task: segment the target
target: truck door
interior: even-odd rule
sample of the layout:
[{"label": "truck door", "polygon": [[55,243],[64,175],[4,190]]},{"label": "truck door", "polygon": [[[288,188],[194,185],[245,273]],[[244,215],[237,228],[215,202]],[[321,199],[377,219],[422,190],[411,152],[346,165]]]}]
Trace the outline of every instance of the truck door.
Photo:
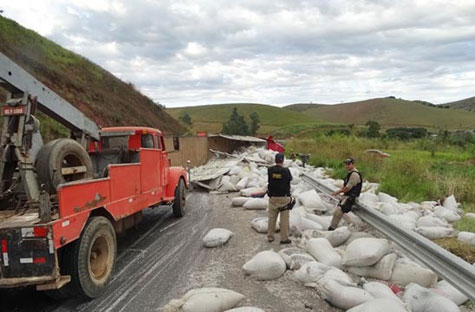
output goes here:
[{"label": "truck door", "polygon": [[168,184],[169,165],[170,167],[168,156],[164,142],[163,136],[159,134],[159,139],[161,150],[161,163],[162,173],[161,171],[162,178],[161,180],[164,186]]}]

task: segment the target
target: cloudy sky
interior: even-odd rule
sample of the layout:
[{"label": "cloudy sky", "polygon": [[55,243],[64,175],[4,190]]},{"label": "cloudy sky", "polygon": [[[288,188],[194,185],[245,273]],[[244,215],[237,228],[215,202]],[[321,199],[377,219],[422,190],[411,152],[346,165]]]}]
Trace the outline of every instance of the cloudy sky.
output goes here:
[{"label": "cloudy sky", "polygon": [[279,105],[298,102],[335,103],[392,95],[412,100],[419,99],[439,103],[475,96],[475,0],[440,1],[436,0],[306,0],[36,0],[0,0],[0,9],[4,10],[4,15],[101,65],[122,79],[133,83],[144,93],[168,107],[229,102],[252,102]]}]

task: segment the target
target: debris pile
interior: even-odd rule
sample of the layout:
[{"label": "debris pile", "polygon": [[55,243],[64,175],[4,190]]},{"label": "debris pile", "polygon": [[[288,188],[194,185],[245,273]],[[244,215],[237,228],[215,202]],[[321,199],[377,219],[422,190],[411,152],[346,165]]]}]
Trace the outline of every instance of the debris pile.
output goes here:
[{"label": "debris pile", "polygon": [[[289,168],[293,177],[291,184],[291,193],[298,201],[290,213],[290,233],[293,237],[292,247],[283,249],[277,252],[271,250],[259,252],[242,267],[243,273],[257,280],[278,279],[289,269],[293,278],[305,286],[314,288],[319,295],[336,307],[351,312],[366,311],[422,311],[459,311],[458,307],[469,299],[445,281],[440,281],[434,272],[407,258],[389,241],[364,232],[367,228],[357,216],[351,213],[346,214],[341,227],[334,231],[327,231],[330,224],[335,207],[328,195],[318,193],[301,179],[303,171],[331,189],[343,186],[343,181],[329,178],[324,168],[300,167],[302,163],[286,160],[283,165]],[[191,182],[212,192],[239,192],[239,196],[232,198],[232,209],[238,208],[264,210],[268,208],[267,185],[267,168],[274,164],[275,153],[267,150],[251,148],[224,158],[222,154],[204,166],[191,170]],[[448,197],[441,204],[435,201],[400,203],[397,198],[378,191],[378,184],[365,181],[359,202],[384,214],[393,221],[430,239],[457,235],[451,223],[460,219],[463,213],[453,196]],[[267,217],[263,216],[251,220],[251,227],[259,233],[267,233]],[[475,233],[461,232],[457,236],[459,240],[475,245]],[[414,300],[423,296],[424,300]]]}]

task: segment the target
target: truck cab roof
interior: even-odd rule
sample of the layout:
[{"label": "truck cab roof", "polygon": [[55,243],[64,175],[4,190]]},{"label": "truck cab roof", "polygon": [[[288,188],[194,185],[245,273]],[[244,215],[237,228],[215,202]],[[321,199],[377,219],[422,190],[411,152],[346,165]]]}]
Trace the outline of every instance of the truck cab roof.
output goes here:
[{"label": "truck cab roof", "polygon": [[107,127],[100,129],[101,133],[124,132],[129,132],[133,134],[161,134],[163,133],[159,130],[154,128],[148,127],[131,126],[128,126],[124,127]]}]

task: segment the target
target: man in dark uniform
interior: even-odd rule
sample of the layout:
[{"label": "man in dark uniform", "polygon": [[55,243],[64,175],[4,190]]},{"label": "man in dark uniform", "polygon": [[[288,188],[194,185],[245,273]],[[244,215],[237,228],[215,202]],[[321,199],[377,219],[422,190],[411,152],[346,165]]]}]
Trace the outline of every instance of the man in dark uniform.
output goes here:
[{"label": "man in dark uniform", "polygon": [[350,212],[356,200],[359,196],[361,192],[362,186],[362,177],[360,173],[356,168],[354,159],[350,157],[343,162],[345,165],[348,173],[344,180],[344,186],[336,191],[332,193],[332,196],[336,196],[343,192],[343,195],[334,213],[332,221],[330,226],[328,230],[331,231],[336,229],[340,221],[344,214]]},{"label": "man in dark uniform", "polygon": [[283,168],[284,154],[280,153],[275,156],[276,165],[272,167],[268,168],[268,194],[269,198],[268,225],[268,241],[270,242],[274,241],[275,228],[278,215],[280,214],[280,232],[281,244],[289,244],[291,241],[288,236],[289,224],[289,211],[287,207],[291,201],[290,192],[290,183],[292,179],[292,176],[288,168]]}]

